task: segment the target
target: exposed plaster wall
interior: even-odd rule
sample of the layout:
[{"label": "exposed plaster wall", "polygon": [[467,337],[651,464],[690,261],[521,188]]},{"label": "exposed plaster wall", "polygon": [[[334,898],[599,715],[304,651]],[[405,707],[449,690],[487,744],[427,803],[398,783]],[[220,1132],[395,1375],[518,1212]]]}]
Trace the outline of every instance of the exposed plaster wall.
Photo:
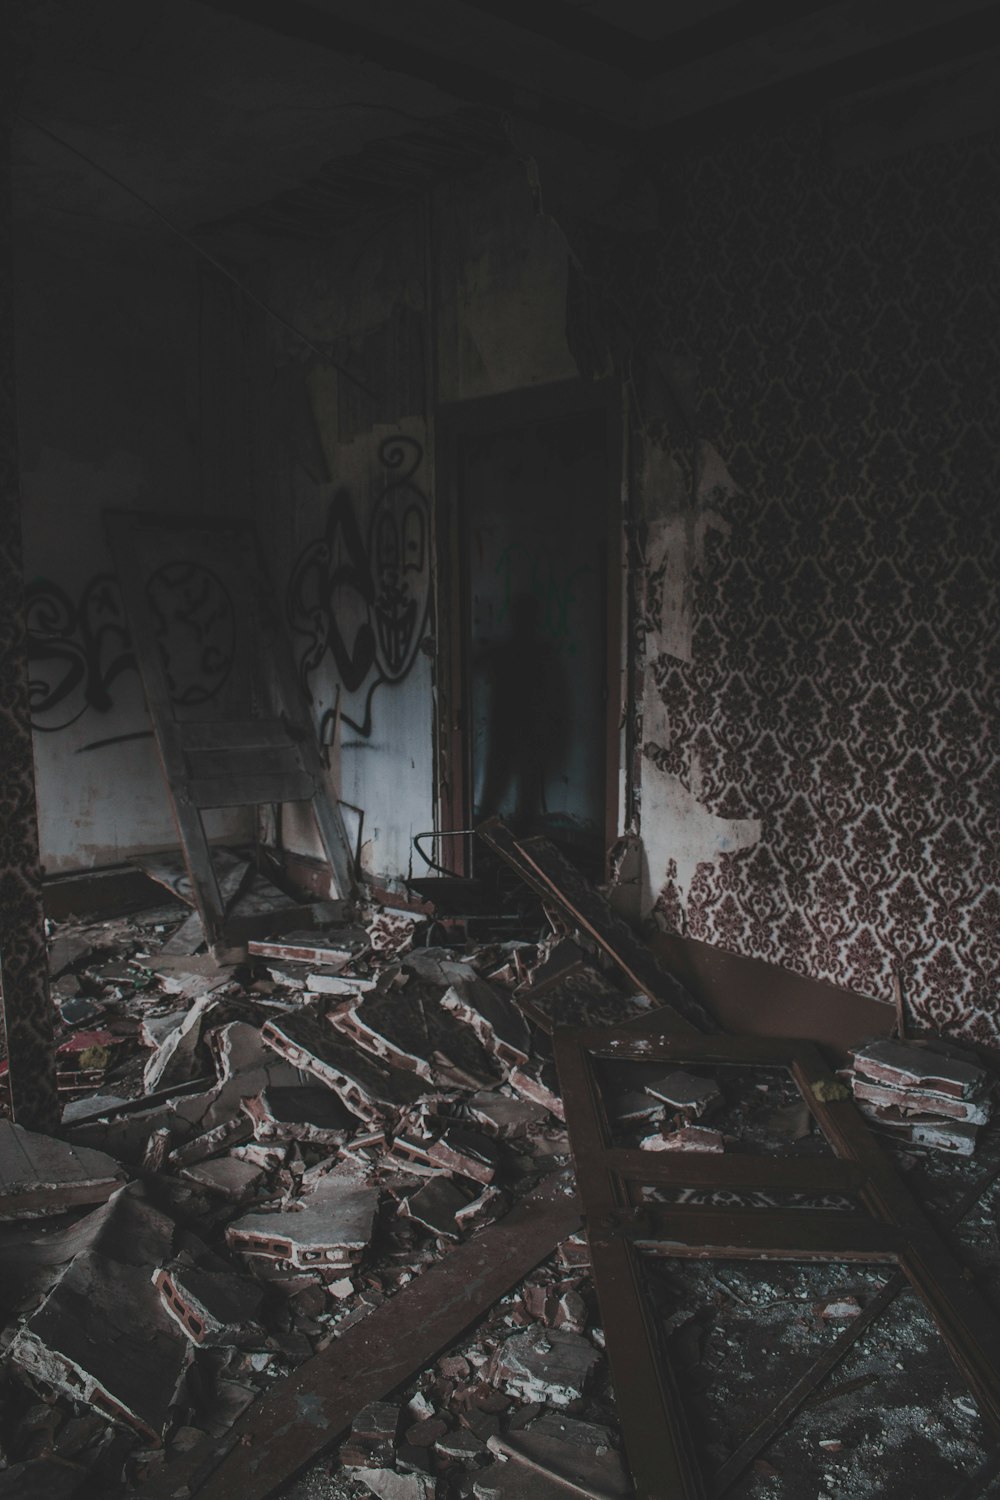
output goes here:
[{"label": "exposed plaster wall", "polygon": [[[436,401],[458,401],[571,378],[578,373],[566,341],[567,251],[562,233],[538,213],[523,171],[515,163],[436,190],[429,205],[414,205],[271,268],[267,292],[274,305],[369,388],[370,397],[280,331],[270,330],[273,364],[261,417],[273,436],[261,520],[317,722],[331,734],[339,702],[340,752],[330,772],[344,802],[364,811],[362,863],[371,874],[390,881],[425,869],[412,850],[413,835],[434,828],[433,547],[434,458],[431,413]],[[307,818],[286,810],[282,831],[284,845],[301,853],[319,853]]]},{"label": "exposed plaster wall", "polygon": [[[177,842],[140,683],[132,660],[103,526],[103,511],[112,507],[191,512],[200,506],[197,418],[198,285],[191,257],[163,252],[143,234],[117,257],[79,254],[72,242],[23,234],[17,262],[17,340],[24,540],[41,861],[49,873],[108,865],[144,850]],[[234,836],[246,831],[246,820],[229,813],[208,819],[213,834]]]}]

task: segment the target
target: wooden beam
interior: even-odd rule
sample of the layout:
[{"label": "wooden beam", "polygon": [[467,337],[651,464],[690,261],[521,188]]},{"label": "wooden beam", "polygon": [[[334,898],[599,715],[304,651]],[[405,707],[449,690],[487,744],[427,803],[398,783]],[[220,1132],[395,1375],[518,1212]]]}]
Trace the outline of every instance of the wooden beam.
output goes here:
[{"label": "wooden beam", "polygon": [[16,86],[16,59],[22,54],[11,36],[18,8],[5,6],[0,21],[0,233],[0,664],[0,989],[0,1013],[9,1066],[9,1084],[14,1121],[40,1133],[54,1130],[62,1116],[56,1089],[52,1007],[49,996],[36,811],[32,734],[30,725],[20,497],[18,481],[17,422],[13,324],[10,140],[11,109]]}]

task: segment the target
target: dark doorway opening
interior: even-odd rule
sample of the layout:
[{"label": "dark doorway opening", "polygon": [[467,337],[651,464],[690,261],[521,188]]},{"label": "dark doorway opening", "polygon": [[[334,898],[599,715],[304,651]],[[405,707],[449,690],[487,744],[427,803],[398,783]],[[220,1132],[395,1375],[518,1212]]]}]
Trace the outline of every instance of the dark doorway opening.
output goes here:
[{"label": "dark doorway opening", "polygon": [[[444,561],[441,596],[448,616],[442,642],[445,722],[441,728],[441,828],[468,828],[497,813],[523,836],[542,832],[559,845],[593,878],[602,879],[607,848],[616,836],[620,710],[620,507],[622,462],[619,396],[609,388],[572,384],[457,405],[443,411],[438,434],[442,496],[439,556]],[[447,850],[448,867],[472,874],[470,863],[484,854],[456,841]]]}]

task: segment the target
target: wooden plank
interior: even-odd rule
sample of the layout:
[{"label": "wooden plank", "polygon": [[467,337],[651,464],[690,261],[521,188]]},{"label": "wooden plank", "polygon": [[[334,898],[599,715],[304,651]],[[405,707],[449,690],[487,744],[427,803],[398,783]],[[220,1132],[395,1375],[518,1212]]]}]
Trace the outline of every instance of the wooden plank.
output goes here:
[{"label": "wooden plank", "polygon": [[[304,732],[300,745],[303,767],[313,778],[312,808],[323,847],[333,873],[337,897],[350,900],[355,888],[354,857],[339,805],[329,791],[310,709],[305,697],[288,640],[283,631],[276,631],[273,637],[270,659],[275,688],[283,711],[290,721]],[[266,580],[266,570],[260,557],[259,569],[262,580]]]},{"label": "wooden plank", "polygon": [[640,1223],[624,1225],[618,1232],[632,1239],[638,1248],[653,1249],[660,1254],[682,1257],[751,1259],[788,1258],[799,1260],[858,1260],[896,1263],[902,1249],[902,1235],[868,1216],[832,1210],[728,1209],[647,1204]]},{"label": "wooden plank", "polygon": [[249,1407],[223,1437],[206,1439],[142,1487],[143,1500],[266,1500],[348,1429],[357,1413],[373,1401],[383,1399],[429,1363],[580,1226],[571,1173],[559,1171],[549,1176],[505,1217],[465,1241]]},{"label": "wooden plank", "polygon": [[[849,1099],[837,1099],[837,1084],[814,1047],[804,1042],[652,1035],[657,1017],[644,1018],[645,1037],[631,1025],[615,1031],[556,1032],[555,1049],[567,1119],[587,1221],[595,1279],[622,1416],[623,1434],[639,1500],[697,1500],[704,1492],[703,1481],[688,1474],[684,1460],[690,1444],[670,1381],[635,1380],[635,1371],[644,1370],[643,1341],[652,1338],[650,1317],[635,1294],[635,1266],[623,1251],[699,1257],[863,1260],[895,1263],[924,1300],[975,1397],[989,1432],[1000,1431],[1000,1322],[981,1298],[868,1131]],[[644,1060],[787,1067],[829,1143],[854,1175],[854,1188],[865,1214],[796,1209],[738,1210],[644,1203],[631,1206],[629,1182],[617,1166],[631,1167],[636,1153],[613,1150],[596,1060],[631,1056]],[[725,1186],[726,1157],[703,1156],[676,1171],[705,1169],[701,1184],[707,1191]],[[734,1160],[737,1174],[727,1185],[737,1192],[747,1184],[738,1174],[753,1171],[742,1156]],[[681,1476],[673,1488],[665,1489],[659,1476],[665,1472]]]},{"label": "wooden plank", "polygon": [[314,779],[304,770],[294,772],[250,773],[228,776],[215,776],[192,779],[187,786],[187,794],[192,805],[198,809],[294,802],[311,800],[315,789]]},{"label": "wooden plank", "polygon": [[302,762],[298,747],[290,742],[282,746],[193,750],[185,753],[189,782],[260,775],[275,776],[279,775],[296,776],[302,772]]},{"label": "wooden plank", "polygon": [[146,599],[144,577],[135,543],[140,517],[128,512],[106,512],[107,534],[120,585],[124,607],[175,820],[196,898],[210,943],[218,940],[224,920],[224,907],[198,807],[186,793],[184,756],[174,719],[173,707],[161,654]]},{"label": "wooden plank", "polygon": [[289,728],[278,719],[224,719],[183,723],[179,727],[181,745],[186,753],[211,750],[249,750],[259,748],[279,748],[290,744]]},{"label": "wooden plank", "polygon": [[696,1152],[654,1152],[636,1149],[612,1148],[603,1153],[605,1165],[626,1181],[636,1184],[682,1187],[724,1187],[738,1191],[745,1189],[772,1189],[806,1194],[849,1193],[858,1191],[866,1179],[864,1172],[851,1162],[835,1157],[779,1157],[726,1152],[719,1155]]}]

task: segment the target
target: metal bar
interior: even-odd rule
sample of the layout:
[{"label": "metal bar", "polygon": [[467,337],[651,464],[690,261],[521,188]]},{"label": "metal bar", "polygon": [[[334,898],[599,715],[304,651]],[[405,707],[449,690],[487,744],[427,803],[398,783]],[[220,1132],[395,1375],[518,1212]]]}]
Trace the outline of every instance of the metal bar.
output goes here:
[{"label": "metal bar", "polygon": [[516,838],[499,817],[488,820],[476,830],[485,842],[520,874],[526,883],[548,900],[553,900],[616,962],[636,988],[653,1000],[660,1009],[662,1027],[669,1016],[673,1031],[695,1034],[715,1029],[708,1016],[675,977],[662,968],[648,948],[621,917],[616,915],[602,896],[555,846],[542,836],[523,840]]},{"label": "metal bar", "polygon": [[506,1216],[456,1248],[248,1408],[224,1437],[206,1439],[143,1486],[141,1500],[266,1500],[348,1429],[355,1415],[371,1402],[384,1398],[430,1362],[580,1226],[579,1211],[573,1191],[572,1173],[554,1172]]}]

